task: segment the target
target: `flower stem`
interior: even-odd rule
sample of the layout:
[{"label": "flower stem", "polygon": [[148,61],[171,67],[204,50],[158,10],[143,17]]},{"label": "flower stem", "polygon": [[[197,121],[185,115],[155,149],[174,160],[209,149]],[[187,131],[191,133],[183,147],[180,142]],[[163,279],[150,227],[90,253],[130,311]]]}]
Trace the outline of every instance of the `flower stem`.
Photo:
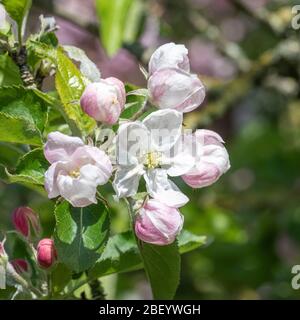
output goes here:
[{"label": "flower stem", "polygon": [[52,295],[52,282],[51,273],[48,273],[47,276],[47,288],[48,298],[51,299]]},{"label": "flower stem", "polygon": [[42,296],[42,294],[40,290],[34,287],[31,283],[27,281],[20,275],[15,271],[12,265],[8,262],[7,264],[6,271],[9,276],[17,283],[21,285],[22,287],[26,289],[30,292],[34,293],[37,297]]},{"label": "flower stem", "polygon": [[134,206],[134,201],[132,198],[126,199],[125,197],[125,202],[126,202],[131,219],[131,223],[132,229],[139,251],[142,262],[143,263],[145,272],[148,279],[148,280],[150,279],[149,276],[147,269],[145,267],[145,263],[144,258],[142,253],[143,249],[143,242],[139,239],[137,237],[135,233],[134,227],[134,223],[135,217],[133,206]]}]

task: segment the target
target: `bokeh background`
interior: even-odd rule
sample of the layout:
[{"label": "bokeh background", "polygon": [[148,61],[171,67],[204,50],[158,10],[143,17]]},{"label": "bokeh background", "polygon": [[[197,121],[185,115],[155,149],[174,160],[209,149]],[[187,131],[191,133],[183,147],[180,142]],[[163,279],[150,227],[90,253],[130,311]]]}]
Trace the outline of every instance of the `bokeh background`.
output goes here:
[{"label": "bokeh background", "polygon": [[[122,48],[112,56],[107,55],[99,37],[101,22],[97,17],[94,0],[35,0],[29,19],[29,31],[37,31],[39,14],[54,15],[60,28],[57,34],[61,43],[81,47],[99,67],[103,77],[114,76],[124,81],[140,86],[145,86],[145,81],[139,69],[139,64],[146,66],[151,53],[161,44],[172,41],[185,44],[189,50],[192,71],[200,76],[208,90],[205,104],[196,111],[185,116],[186,127],[214,129],[223,136],[230,154],[232,169],[213,186],[193,191],[179,180],[177,184],[192,200],[182,209],[186,228],[198,234],[208,235],[208,246],[183,256],[181,281],[176,297],[182,299],[300,299],[300,290],[293,290],[290,283],[292,278],[291,269],[293,265],[300,264],[300,92],[299,88],[300,70],[300,30],[295,30],[291,27],[292,7],[300,1],[277,0],[139,0],[141,8],[127,19],[135,28],[134,40],[124,42]],[[53,227],[53,207],[47,200],[32,191],[16,185],[5,185],[0,182],[0,230],[11,229],[11,212],[17,205],[30,205],[41,214],[45,235],[51,234]],[[135,298],[142,299],[151,297],[144,273],[140,271],[105,278],[103,282],[110,298],[127,299]],[[123,231],[128,227],[125,209],[111,201],[113,208],[113,232]],[[22,248],[14,243],[8,249],[15,258],[22,256]],[[2,153],[0,144],[0,156],[3,161],[11,161],[11,155]],[[51,87],[51,78],[46,85]]]}]

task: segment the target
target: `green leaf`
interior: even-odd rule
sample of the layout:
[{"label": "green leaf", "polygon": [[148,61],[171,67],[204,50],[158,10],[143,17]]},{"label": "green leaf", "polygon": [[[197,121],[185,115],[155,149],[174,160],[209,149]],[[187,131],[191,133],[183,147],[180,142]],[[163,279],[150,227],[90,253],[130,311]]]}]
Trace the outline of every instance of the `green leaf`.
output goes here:
[{"label": "green leaf", "polygon": [[0,142],[0,163],[6,166],[10,167],[14,167],[17,159],[19,159],[24,153],[24,151],[16,145],[9,143],[4,142]]},{"label": "green leaf", "polygon": [[72,46],[63,46],[63,48],[66,52],[69,57],[75,61],[80,63],[80,71],[84,77],[85,76],[89,81],[94,82],[98,82],[101,78],[100,72],[97,66],[88,58],[86,54],[82,49]]},{"label": "green leaf", "polygon": [[74,208],[66,201],[61,202],[63,203],[58,204],[55,210],[56,226],[54,236],[60,262],[63,262],[67,267],[76,272],[80,272],[88,269],[93,266],[100,256],[108,239],[109,233],[109,218],[108,213],[103,204],[92,205],[82,208]]},{"label": "green leaf", "polygon": [[7,54],[2,54],[4,55],[0,55],[0,86],[2,86],[21,85],[22,82],[20,77],[19,70],[15,63],[12,60]]},{"label": "green leaf", "polygon": [[124,272],[130,271],[142,268],[142,263],[136,243],[135,239],[131,231],[121,233],[114,236],[109,239],[104,251],[100,258],[97,262],[95,266],[89,271],[89,277],[92,278],[98,278],[98,277],[115,273]]},{"label": "green leaf", "polygon": [[20,86],[14,86],[12,87],[1,87],[0,90],[0,141],[19,143],[29,144],[38,146],[42,144],[42,132],[44,129],[45,124],[47,120],[47,106],[44,100],[43,100],[36,95],[33,90],[24,88]]},{"label": "green leaf", "polygon": [[15,116],[11,116],[4,113],[0,112],[0,140],[10,142],[21,143],[35,145],[41,145],[41,137],[40,133],[37,128],[29,124],[21,118]]},{"label": "green leaf", "polygon": [[134,0],[132,5],[131,6],[127,15],[126,21],[123,38],[124,42],[128,43],[132,43],[136,40],[137,36],[138,36],[140,23],[144,12],[144,3],[140,0]]},{"label": "green leaf", "polygon": [[0,0],[0,1],[4,6],[7,12],[12,19],[16,21],[20,29],[23,27],[24,21],[25,21],[29,10],[31,6],[32,2],[31,0]]},{"label": "green leaf", "polygon": [[142,108],[147,102],[148,97],[148,93],[147,89],[139,89],[136,87],[130,84],[126,84],[127,100],[126,98],[127,103],[126,103],[124,111],[121,114],[120,118],[123,119],[128,119],[130,118]]},{"label": "green leaf", "polygon": [[55,294],[61,292],[70,281],[72,277],[72,273],[69,268],[67,268],[64,264],[60,263],[59,262],[53,271],[52,271],[50,277],[51,275],[52,292]]},{"label": "green leaf", "polygon": [[64,108],[64,112],[65,112],[68,118],[75,122],[78,128],[85,133],[89,133],[93,130],[96,125],[96,121],[83,112],[80,106],[79,101],[85,87],[83,76],[77,68],[69,58],[63,53],[62,49],[57,49],[59,50],[55,50],[56,54],[56,60],[57,70],[55,80],[56,88],[58,92]]},{"label": "green leaf", "polygon": [[37,148],[27,153],[19,159],[15,172],[13,174],[8,172],[7,173],[10,182],[24,183],[29,184],[44,185],[44,175],[49,166],[50,166],[43,154],[43,150],[41,148]]},{"label": "green leaf", "polygon": [[156,299],[172,299],[176,292],[177,288],[179,284],[180,274],[180,267],[181,261],[179,252],[177,242],[171,244],[166,246],[159,246],[146,243],[142,242],[140,248],[143,259],[145,271],[149,279],[152,290],[153,298]]},{"label": "green leaf", "polygon": [[[57,105],[57,102],[52,101],[52,105],[54,104],[60,109],[64,116],[73,133],[80,135],[80,133],[88,134],[92,132],[96,125],[96,121],[83,112],[80,106],[80,99],[85,87],[87,79],[81,73],[73,62],[65,55],[63,48],[54,48],[44,43],[32,40],[27,43],[38,57],[44,58],[48,58],[56,67],[55,85],[61,101],[62,105],[63,106]],[[39,96],[43,95],[43,93],[39,92]]]},{"label": "green leaf", "polygon": [[122,45],[125,35],[128,39],[128,37],[132,37],[133,31],[128,31],[126,34],[126,26],[129,19],[128,15],[130,11],[131,6],[137,2],[136,0],[120,0],[110,1],[96,0],[96,8],[98,17],[100,21],[100,34],[102,43],[108,54],[111,55],[115,54]]},{"label": "green leaf", "polygon": [[178,238],[178,242],[179,250],[180,254],[182,254],[196,249],[206,244],[207,242],[207,238],[206,236],[202,236],[196,235],[186,230],[182,230]]},{"label": "green leaf", "polygon": [[[89,278],[97,278],[105,275],[142,269],[143,266],[139,251],[133,234],[130,230],[126,232],[121,233],[114,236],[109,239],[104,251],[100,258],[95,265],[89,272]],[[196,249],[205,244],[206,236],[198,236],[184,229],[178,237],[179,252],[182,254]]]},{"label": "green leaf", "polygon": [[4,166],[0,164],[0,178],[3,182],[8,183],[17,183],[25,186],[45,196],[46,194],[44,187],[44,173],[49,168],[49,164],[43,156],[43,152],[41,148],[37,148],[20,157],[18,161],[17,166],[14,170],[9,170]]}]

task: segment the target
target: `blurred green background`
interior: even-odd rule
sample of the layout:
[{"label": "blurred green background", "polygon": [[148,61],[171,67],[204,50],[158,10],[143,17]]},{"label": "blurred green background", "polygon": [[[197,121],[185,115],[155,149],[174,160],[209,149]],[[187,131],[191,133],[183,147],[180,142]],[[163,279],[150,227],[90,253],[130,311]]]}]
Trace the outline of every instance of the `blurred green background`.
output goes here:
[{"label": "blurred green background", "polygon": [[[207,128],[215,130],[223,136],[230,155],[232,169],[213,186],[196,190],[189,189],[180,179],[176,183],[192,200],[181,210],[185,217],[185,227],[195,233],[209,236],[208,246],[182,256],[181,282],[176,297],[182,299],[300,299],[300,290],[293,290],[291,286],[291,266],[300,263],[300,94],[299,86],[300,72],[300,30],[294,30],[291,25],[292,7],[300,1],[276,0],[165,0],[134,1],[136,5],[124,19],[124,24],[130,31],[120,39],[123,48],[118,50],[103,33],[105,15],[96,11],[95,1],[65,0],[48,1],[36,0],[29,18],[29,32],[37,29],[39,14],[54,15],[60,27],[58,37],[63,44],[75,45],[86,51],[88,55],[99,67],[103,77],[115,76],[125,81],[144,87],[145,83],[138,67],[139,63],[146,66],[151,53],[161,44],[172,41],[185,44],[189,49],[192,71],[200,76],[207,88],[206,104],[194,112],[185,116],[185,126],[195,128]],[[53,208],[48,200],[28,189],[14,185],[7,186],[0,182],[0,230],[11,229],[11,212],[17,205],[30,205],[40,213],[45,235],[50,235],[54,225]],[[150,291],[143,271],[108,277],[103,281],[110,298],[127,299],[135,298],[142,299],[150,297]],[[126,210],[109,199],[113,207],[113,228],[114,232],[128,229]],[[22,248],[11,241],[9,250],[16,259],[24,254]],[[14,158],[2,152],[0,144],[0,162],[7,162]],[[100,27],[102,43],[97,34]],[[44,85],[52,87],[51,79]],[[11,150],[17,159],[17,151]],[[120,0],[111,0],[116,4]]]}]

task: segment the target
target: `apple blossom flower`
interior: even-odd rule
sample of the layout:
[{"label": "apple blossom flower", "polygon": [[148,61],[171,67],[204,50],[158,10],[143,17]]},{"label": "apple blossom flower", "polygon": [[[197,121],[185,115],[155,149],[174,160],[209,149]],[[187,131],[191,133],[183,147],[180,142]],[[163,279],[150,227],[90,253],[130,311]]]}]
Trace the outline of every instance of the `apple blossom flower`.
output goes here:
[{"label": "apple blossom flower", "polygon": [[182,113],[168,109],[154,112],[149,115],[142,121],[130,122],[122,124],[119,129],[117,136],[117,157],[118,167],[113,184],[116,193],[119,198],[131,196],[137,193],[140,177],[143,176],[145,180],[148,193],[154,198],[172,207],[179,207],[187,203],[188,199],[167,176],[181,176],[190,170],[194,164],[194,160],[193,156],[183,150],[177,150],[176,146],[181,137],[182,123]]},{"label": "apple blossom flower", "polygon": [[172,243],[180,232],[182,228],[184,219],[183,217],[177,208],[171,207],[168,206],[155,199],[149,199],[143,206],[139,211],[136,217],[135,224],[135,232],[138,238],[145,242],[157,245],[166,245]]},{"label": "apple blossom flower", "polygon": [[30,208],[28,207],[18,207],[13,211],[12,218],[13,223],[16,230],[25,237],[28,238],[30,237],[32,232],[36,235],[39,235],[41,231],[41,227],[38,215]]},{"label": "apple blossom flower", "polygon": [[166,43],[155,50],[150,59],[149,64],[149,74],[150,76],[160,69],[172,67],[181,69],[186,72],[190,72],[190,65],[188,57],[188,52],[187,48],[183,45],[179,45],[174,43]]},{"label": "apple blossom flower", "polygon": [[205,97],[205,88],[197,75],[191,74],[177,68],[164,68],[157,71],[148,79],[148,88],[150,99],[154,105],[157,105],[161,109],[174,109],[180,112],[189,112],[197,108],[203,101]]},{"label": "apple blossom flower", "polygon": [[188,172],[181,177],[187,184],[193,188],[199,188],[211,185],[218,180],[220,176],[226,172],[230,167],[229,156],[226,149],[223,145],[224,141],[218,134],[212,131],[208,130],[197,130],[194,134],[189,137],[196,146],[195,151],[196,149],[195,163],[194,167]]},{"label": "apple blossom flower", "polygon": [[57,254],[56,249],[54,245],[54,241],[53,240],[48,238],[44,238],[38,243],[37,250],[37,260],[40,267],[47,269],[51,267],[56,262],[57,258]]},{"label": "apple blossom flower", "polygon": [[112,173],[112,165],[110,160],[104,151],[92,146],[84,145],[83,141],[77,137],[71,137],[58,132],[53,132],[48,135],[48,140],[44,148],[44,155],[51,165],[45,174],[45,187],[48,193],[48,198],[54,198],[60,195],[68,201],[75,207],[84,207],[97,202],[96,197],[97,186],[107,183]]},{"label": "apple blossom flower", "polygon": [[124,108],[126,100],[126,94],[124,85],[121,81],[113,77],[111,77],[106,79],[102,79],[98,82],[88,84],[86,88],[81,97],[80,102],[83,111],[96,120],[108,124],[113,124],[117,122],[121,113]]}]

